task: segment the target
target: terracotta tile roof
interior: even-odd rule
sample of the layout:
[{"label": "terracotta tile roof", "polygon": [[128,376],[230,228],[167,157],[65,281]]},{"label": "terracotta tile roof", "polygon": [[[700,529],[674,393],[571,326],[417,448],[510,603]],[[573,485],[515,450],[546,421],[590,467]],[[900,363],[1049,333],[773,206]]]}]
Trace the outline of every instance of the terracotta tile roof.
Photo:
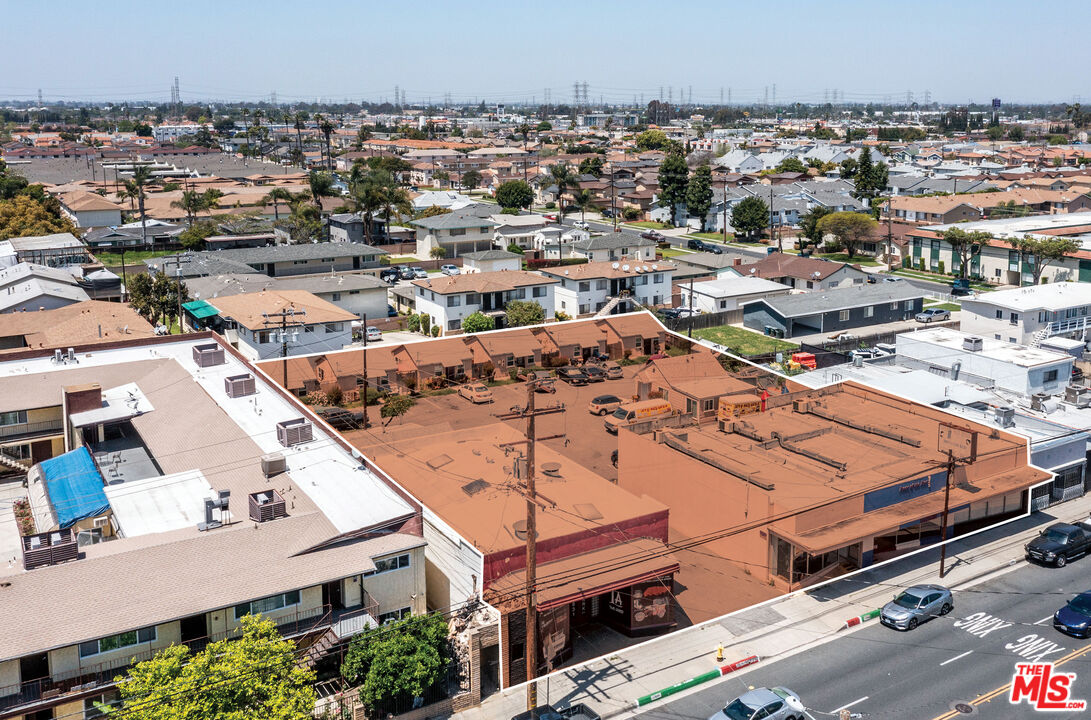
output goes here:
[{"label": "terracotta tile roof", "polygon": [[765,258],[747,266],[748,273],[752,269],[756,270],[755,275],[765,278],[787,277],[824,279],[848,265],[844,263],[833,262],[816,258],[807,258],[785,253],[771,253]]},{"label": "terracotta tile roof", "polygon": [[[83,345],[154,336],[154,331],[149,322],[126,304],[94,300],[87,300],[56,309],[33,312],[10,313],[0,314],[0,339],[22,335],[27,348],[53,348]],[[18,351],[25,348],[10,348],[0,353]]]},{"label": "terracotta tile roof", "polygon": [[416,280],[411,283],[419,288],[432,291],[438,294],[503,292],[529,286],[553,284],[557,282],[556,278],[547,277],[531,272],[519,270],[503,270],[494,272],[472,273],[425,280]]},{"label": "terracotta tile roof", "polygon": [[308,324],[343,322],[350,322],[357,319],[355,315],[319,298],[310,292],[293,290],[268,290],[260,292],[245,293],[212,299],[211,304],[219,310],[221,316],[229,317],[241,325],[251,330],[263,330],[272,328],[277,322],[266,320],[262,313],[276,313],[290,308],[307,313],[300,320]]}]

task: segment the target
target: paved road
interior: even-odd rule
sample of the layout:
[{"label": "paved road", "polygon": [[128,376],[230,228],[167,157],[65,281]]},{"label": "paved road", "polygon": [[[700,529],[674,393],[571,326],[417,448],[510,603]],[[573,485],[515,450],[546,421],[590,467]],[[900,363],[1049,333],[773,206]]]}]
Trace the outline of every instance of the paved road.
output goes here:
[{"label": "paved road", "polygon": [[[783,685],[798,693],[815,720],[831,717],[831,713],[846,707],[864,718],[888,718],[892,720],[926,720],[971,717],[996,720],[1041,716],[1026,705],[1014,706],[1008,703],[1006,691],[987,701],[972,702],[1004,687],[1011,681],[1014,663],[1037,659],[1064,664],[1060,671],[1077,673],[1072,698],[1091,701],[1091,642],[1068,637],[1051,628],[1051,614],[1071,596],[1090,587],[1091,558],[1060,569],[1028,565],[955,595],[956,608],[950,615],[930,621],[911,632],[898,632],[874,622],[862,629],[802,653],[734,675],[693,694],[674,701],[650,706],[640,717],[669,719],[708,718],[749,687]],[[1074,718],[1082,712],[1049,712],[1050,718]],[[973,711],[967,714],[952,711],[956,703],[969,703]]]}]

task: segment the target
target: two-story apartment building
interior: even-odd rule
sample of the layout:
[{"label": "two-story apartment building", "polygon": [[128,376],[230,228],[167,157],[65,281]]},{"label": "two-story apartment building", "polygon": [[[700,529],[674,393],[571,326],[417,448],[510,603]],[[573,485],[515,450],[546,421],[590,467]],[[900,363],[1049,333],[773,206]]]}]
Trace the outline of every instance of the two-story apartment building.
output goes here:
[{"label": "two-story apartment building", "polygon": [[1080,282],[1059,282],[983,293],[964,299],[961,316],[961,329],[972,334],[1018,344],[1036,346],[1046,338],[1065,337],[1085,339],[1091,312],[1091,284]]},{"label": "two-story apartment building", "polygon": [[445,332],[460,330],[464,319],[477,311],[494,318],[497,328],[504,327],[505,309],[510,300],[534,301],[543,307],[546,321],[553,318],[555,306],[554,292],[559,280],[547,275],[519,270],[500,270],[502,271],[472,273],[455,276],[413,281],[417,312],[429,315],[432,325],[437,325]]},{"label": "two-story apartment building", "polygon": [[589,262],[602,262],[618,260],[624,258],[644,262],[650,262],[656,260],[656,241],[640,237],[637,233],[621,232],[589,237],[585,240],[573,242],[570,249],[570,257],[587,258]]},{"label": "two-story apartment building", "polygon": [[154,273],[164,272],[169,276],[186,278],[233,273],[262,273],[270,277],[365,270],[379,267],[381,257],[389,253],[383,250],[367,244],[351,242],[331,242],[228,249],[212,251],[189,252],[176,256],[154,258],[145,261],[148,271]]},{"label": "two-story apartment building", "polygon": [[487,250],[493,247],[494,229],[498,224],[490,219],[468,209],[464,209],[412,221],[412,225],[417,229],[417,256],[428,257],[434,248],[441,247],[445,249],[447,258],[455,258],[467,253]]},{"label": "two-story apartment building", "polygon": [[602,311],[613,302],[610,312],[621,313],[629,311],[634,300],[637,307],[662,305],[670,302],[674,264],[663,261],[641,261],[635,258],[621,257],[615,261],[590,262],[586,264],[545,268],[540,273],[560,283],[556,289],[557,309],[573,317],[582,316]]},{"label": "two-story apartment building", "polygon": [[57,456],[24,468],[26,486],[6,486],[22,520],[0,539],[9,562],[0,571],[7,601],[0,622],[0,718],[94,718],[94,703],[110,696],[116,676],[172,644],[201,648],[210,641],[234,637],[244,616],[258,613],[274,622],[281,633],[316,648],[339,648],[356,633],[386,620],[426,611],[425,557],[420,504],[367,463],[305,407],[265,377],[215,334],[206,333],[184,337],[154,338],[74,349],[59,356],[37,349],[6,355],[0,363],[0,414],[48,415],[57,426]]},{"label": "two-story apartment building", "polygon": [[361,273],[294,275],[273,278],[255,273],[245,274],[229,274],[191,278],[185,281],[188,295],[215,303],[219,298],[244,293],[259,293],[263,291],[305,291],[360,318],[372,320],[386,318],[388,314],[388,291],[390,286],[373,275]]}]

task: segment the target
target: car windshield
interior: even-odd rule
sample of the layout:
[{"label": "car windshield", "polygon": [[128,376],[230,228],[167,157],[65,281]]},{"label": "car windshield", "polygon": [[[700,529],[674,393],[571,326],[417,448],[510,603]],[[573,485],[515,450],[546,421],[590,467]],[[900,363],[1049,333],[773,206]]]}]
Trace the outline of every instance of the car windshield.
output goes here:
[{"label": "car windshield", "polygon": [[1067,534],[1058,530],[1046,530],[1042,536],[1047,540],[1061,544],[1065,544],[1068,538]]},{"label": "car windshield", "polygon": [[750,720],[757,710],[745,704],[740,699],[736,699],[722,710],[723,714],[731,720]]},{"label": "car windshield", "polygon": [[482,385],[478,385],[473,387],[473,390],[477,392],[487,392],[488,388]]},{"label": "car windshield", "polygon": [[775,687],[777,688],[771,688],[771,692],[772,692],[782,699],[787,699],[793,695],[785,688]]},{"label": "car windshield", "polygon": [[605,395],[597,397],[593,400],[594,403],[601,404],[609,403],[613,402],[617,402],[619,400],[615,396]]},{"label": "car windshield", "polygon": [[624,419],[627,417],[628,411],[623,408],[619,408],[613,412],[613,417],[620,419]]},{"label": "car windshield", "polygon": [[920,605],[922,598],[919,597],[909,592],[903,592],[895,598],[894,602],[898,605],[905,608],[914,609]]},{"label": "car windshield", "polygon": [[1068,602],[1068,608],[1082,615],[1091,616],[1091,594],[1086,593],[1077,596]]}]

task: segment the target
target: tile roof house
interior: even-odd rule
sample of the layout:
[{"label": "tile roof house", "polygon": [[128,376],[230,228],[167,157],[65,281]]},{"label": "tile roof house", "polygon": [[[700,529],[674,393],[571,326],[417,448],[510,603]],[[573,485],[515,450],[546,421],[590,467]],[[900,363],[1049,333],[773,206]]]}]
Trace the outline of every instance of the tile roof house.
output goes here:
[{"label": "tile roof house", "polygon": [[848,264],[784,253],[770,253],[767,257],[738,269],[741,274],[767,279],[798,289],[813,290],[820,290],[864,284],[867,279],[867,274],[857,267]]},{"label": "tile roof house", "polygon": [[78,191],[61,194],[59,198],[62,213],[72,220],[75,225],[82,228],[97,227],[106,227],[120,225],[122,221],[121,206],[95,193]]},{"label": "tile roof house", "polygon": [[648,311],[608,316],[593,322],[606,334],[607,354],[614,358],[623,358],[627,356],[653,355],[662,351],[666,346],[668,335],[665,329]]},{"label": "tile roof house", "polygon": [[[237,343],[240,351],[251,360],[262,360],[281,356],[283,352],[293,355],[340,349],[351,342],[351,324],[357,316],[319,298],[312,293],[300,290],[264,290],[214,298],[207,302],[218,312],[219,319],[218,326],[231,343]],[[284,318],[278,313],[288,313]]]},{"label": "tile roof house", "polygon": [[709,422],[716,418],[718,398],[726,395],[755,394],[756,387],[734,376],[725,369],[713,353],[699,352],[675,357],[664,357],[651,360],[635,375],[636,395],[644,400],[651,393],[658,393],[680,412],[692,415],[699,423]]},{"label": "tile roof house", "polygon": [[148,321],[126,304],[94,300],[88,300],[53,309],[34,312],[16,312],[0,314],[0,353],[15,351],[27,348],[63,348],[115,342],[119,340],[154,337],[154,330]]}]

